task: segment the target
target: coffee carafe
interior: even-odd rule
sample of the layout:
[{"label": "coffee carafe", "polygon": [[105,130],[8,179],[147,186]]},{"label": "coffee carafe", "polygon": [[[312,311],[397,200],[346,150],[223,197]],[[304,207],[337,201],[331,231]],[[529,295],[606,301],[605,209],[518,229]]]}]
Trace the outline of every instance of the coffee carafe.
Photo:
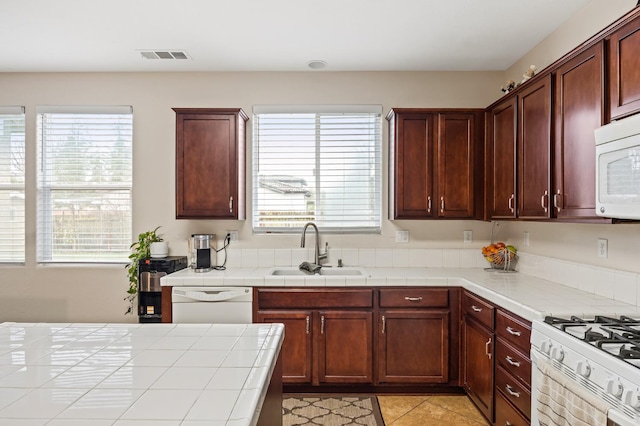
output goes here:
[{"label": "coffee carafe", "polygon": [[212,258],[215,254],[215,244],[216,236],[213,234],[192,234],[190,241],[190,252],[191,266],[195,272],[209,272],[212,268]]}]

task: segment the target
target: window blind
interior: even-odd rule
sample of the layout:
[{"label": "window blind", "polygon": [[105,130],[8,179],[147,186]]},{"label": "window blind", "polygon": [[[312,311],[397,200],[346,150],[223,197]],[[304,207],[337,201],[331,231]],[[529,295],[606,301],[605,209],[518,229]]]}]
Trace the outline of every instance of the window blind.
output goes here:
[{"label": "window blind", "polygon": [[298,232],[306,222],[313,221],[325,232],[381,232],[381,107],[321,107],[286,108],[254,107],[253,137],[253,229],[256,233],[279,232]]},{"label": "window blind", "polygon": [[23,263],[25,259],[25,116],[23,107],[0,107],[0,262],[7,263]]},{"label": "window blind", "polygon": [[127,262],[132,235],[131,191],[132,187],[132,113],[130,107],[43,107],[38,109],[38,145],[39,151],[37,221],[37,260],[42,263],[51,262],[98,263]]}]

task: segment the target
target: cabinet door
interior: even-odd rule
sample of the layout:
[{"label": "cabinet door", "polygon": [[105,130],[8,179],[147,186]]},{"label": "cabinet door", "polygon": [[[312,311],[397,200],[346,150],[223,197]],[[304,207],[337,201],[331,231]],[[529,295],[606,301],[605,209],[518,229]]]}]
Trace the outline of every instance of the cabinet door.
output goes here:
[{"label": "cabinet door", "polygon": [[244,124],[247,118],[241,110],[197,109],[175,109],[176,115],[176,219],[189,218],[244,219],[244,165],[245,161],[244,148],[245,139]]},{"label": "cabinet door", "polygon": [[553,208],[557,218],[596,218],[595,203],[595,153],[594,130],[604,124],[604,85],[603,41],[561,66],[555,73],[555,139],[554,144],[555,150]]},{"label": "cabinet door", "polygon": [[438,190],[436,204],[439,217],[464,218],[471,218],[474,214],[474,171],[475,127],[474,115],[470,113],[443,113],[438,115],[437,174]]},{"label": "cabinet door", "polygon": [[494,363],[493,358],[494,336],[492,332],[469,318],[465,317],[463,324],[463,381],[464,387],[469,396],[483,414],[489,421],[493,421],[494,375]]},{"label": "cabinet door", "polygon": [[373,344],[373,312],[357,311],[319,311],[319,324],[316,328],[318,333],[316,340],[317,344],[318,374],[319,383],[373,383],[373,364],[372,360]]},{"label": "cabinet door", "polygon": [[518,167],[518,195],[519,203],[518,214],[520,218],[542,219],[551,217],[550,196],[551,125],[551,81],[550,76],[546,76],[519,94],[518,105],[518,152],[519,156]]},{"label": "cabinet door", "polygon": [[405,310],[386,310],[379,313],[378,353],[378,379],[380,383],[448,383],[449,329],[449,311]]},{"label": "cabinet door", "polygon": [[283,370],[282,374],[284,383],[298,383],[311,384],[312,378],[312,311],[286,311],[258,311],[256,321],[260,323],[283,323],[285,327],[285,336],[281,351]]},{"label": "cabinet door", "polygon": [[433,145],[434,131],[432,113],[397,113],[391,121],[390,165],[391,169],[390,175],[391,179],[390,210],[393,219],[416,219],[432,217],[434,204],[433,195]]},{"label": "cabinet door", "polygon": [[640,17],[635,19],[612,34],[609,41],[609,50],[608,71],[611,120],[640,111]]},{"label": "cabinet door", "polygon": [[488,172],[487,187],[487,195],[488,217],[492,219],[516,218],[516,163],[517,119],[517,99],[515,95],[510,97],[490,110],[487,117],[488,133],[487,156],[486,168]]}]

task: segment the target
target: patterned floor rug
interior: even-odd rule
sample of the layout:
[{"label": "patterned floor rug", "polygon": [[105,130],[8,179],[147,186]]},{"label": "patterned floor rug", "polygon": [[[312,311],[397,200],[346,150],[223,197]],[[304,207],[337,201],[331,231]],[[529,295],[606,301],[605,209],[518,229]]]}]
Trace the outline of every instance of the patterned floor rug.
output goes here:
[{"label": "patterned floor rug", "polygon": [[384,426],[384,423],[377,400],[375,396],[361,396],[323,395],[313,396],[301,394],[291,395],[283,395],[283,426],[310,426],[314,425],[333,426],[353,425]]}]

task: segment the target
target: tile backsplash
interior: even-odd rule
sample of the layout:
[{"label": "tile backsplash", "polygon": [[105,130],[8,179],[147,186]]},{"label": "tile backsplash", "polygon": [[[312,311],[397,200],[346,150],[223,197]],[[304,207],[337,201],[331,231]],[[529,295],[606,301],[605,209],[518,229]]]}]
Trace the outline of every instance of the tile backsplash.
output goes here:
[{"label": "tile backsplash", "polygon": [[[522,273],[539,278],[544,279],[611,299],[640,306],[640,274],[632,272],[600,267],[543,256],[519,252],[519,258],[516,269]],[[327,264],[336,266],[340,258],[345,266],[352,266],[386,268],[473,268],[489,266],[479,249],[467,249],[445,248],[441,249],[427,248],[396,249],[386,248],[368,249],[342,248],[330,248]],[[227,268],[248,268],[297,266],[304,261],[313,261],[314,250],[307,248],[294,248],[292,249],[228,249]],[[222,263],[224,255],[221,251],[218,255],[218,263]]]}]

